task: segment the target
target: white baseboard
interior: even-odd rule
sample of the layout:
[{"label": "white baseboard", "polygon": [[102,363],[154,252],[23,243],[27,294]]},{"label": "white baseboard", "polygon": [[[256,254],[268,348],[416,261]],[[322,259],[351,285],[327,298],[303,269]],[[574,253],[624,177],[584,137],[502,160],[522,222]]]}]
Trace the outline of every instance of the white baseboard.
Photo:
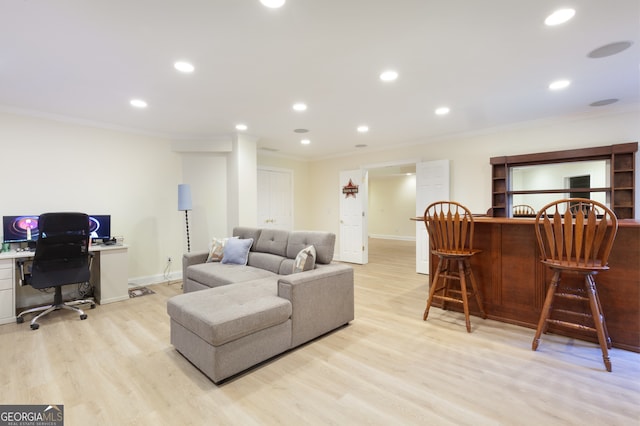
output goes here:
[{"label": "white baseboard", "polygon": [[174,281],[182,279],[182,271],[176,271],[168,274],[169,275],[160,274],[148,276],[129,278],[128,283],[129,287],[136,287],[164,283],[168,281]]},{"label": "white baseboard", "polygon": [[392,235],[374,234],[370,234],[369,236],[370,238],[379,239],[395,240],[408,241],[416,241],[416,237],[414,236],[404,236]]},{"label": "white baseboard", "polygon": [[105,299],[100,299],[100,305],[105,305],[105,304],[117,302],[130,299],[128,294],[125,296],[121,296]]}]

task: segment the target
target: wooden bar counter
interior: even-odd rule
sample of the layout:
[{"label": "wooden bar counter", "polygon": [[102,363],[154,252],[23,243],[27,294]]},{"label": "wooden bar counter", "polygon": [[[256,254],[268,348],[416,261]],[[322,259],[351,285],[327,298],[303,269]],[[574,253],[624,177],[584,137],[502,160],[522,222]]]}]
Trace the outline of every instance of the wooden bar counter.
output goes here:
[{"label": "wooden bar counter", "polygon": [[[475,217],[475,227],[474,248],[482,249],[482,253],[472,257],[471,262],[480,286],[485,310],[489,318],[535,329],[543,305],[547,287],[551,278],[551,272],[540,261],[535,232],[535,218],[509,218]],[[614,347],[640,352],[640,220],[620,220],[618,231],[609,260],[610,270],[595,276],[608,330]],[[569,330],[550,328],[550,332],[597,342],[595,336]],[[430,260],[430,276],[434,276],[438,257],[432,256]],[[582,279],[577,275],[564,274],[562,283]],[[562,305],[559,300],[555,305]]]}]

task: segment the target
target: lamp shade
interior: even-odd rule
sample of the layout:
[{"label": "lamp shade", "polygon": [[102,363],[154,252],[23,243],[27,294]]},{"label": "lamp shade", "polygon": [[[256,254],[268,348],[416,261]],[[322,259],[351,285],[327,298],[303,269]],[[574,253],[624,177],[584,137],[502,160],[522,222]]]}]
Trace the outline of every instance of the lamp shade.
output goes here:
[{"label": "lamp shade", "polygon": [[192,210],[192,201],[190,185],[188,184],[178,184],[178,210],[183,211]]}]

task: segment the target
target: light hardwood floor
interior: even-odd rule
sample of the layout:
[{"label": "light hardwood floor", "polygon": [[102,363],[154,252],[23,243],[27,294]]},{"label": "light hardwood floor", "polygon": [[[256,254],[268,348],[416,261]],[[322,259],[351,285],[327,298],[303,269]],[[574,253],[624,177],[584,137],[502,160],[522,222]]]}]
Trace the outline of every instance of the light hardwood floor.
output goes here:
[{"label": "light hardwood floor", "polygon": [[463,315],[432,308],[428,322],[422,322],[428,277],[415,274],[413,242],[370,240],[370,264],[356,267],[356,319],[348,326],[272,360],[220,386],[216,386],[170,346],[166,299],[180,292],[180,284],[150,286],[157,294],[102,306],[88,312],[89,318],[82,322],[70,313],[58,312],[41,322],[40,330],[30,331],[28,323],[0,325],[0,404],[64,404],[66,425],[263,425],[267,424],[478,425],[636,425],[640,419],[640,354],[612,349],[613,373],[605,372],[599,348],[594,344],[552,335],[544,335],[537,353],[530,350],[534,330],[472,317],[472,334],[465,332]]}]

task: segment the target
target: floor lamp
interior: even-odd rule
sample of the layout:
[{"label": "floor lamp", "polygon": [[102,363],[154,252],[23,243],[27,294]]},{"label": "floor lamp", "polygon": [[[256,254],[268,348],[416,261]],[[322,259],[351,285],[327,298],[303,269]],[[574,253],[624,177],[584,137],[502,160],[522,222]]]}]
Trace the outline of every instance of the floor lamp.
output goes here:
[{"label": "floor lamp", "polygon": [[190,185],[188,184],[178,184],[178,211],[184,211],[185,213],[186,230],[187,238],[188,252],[190,252],[190,239],[189,230],[188,215],[188,211],[192,209],[192,201]]}]

